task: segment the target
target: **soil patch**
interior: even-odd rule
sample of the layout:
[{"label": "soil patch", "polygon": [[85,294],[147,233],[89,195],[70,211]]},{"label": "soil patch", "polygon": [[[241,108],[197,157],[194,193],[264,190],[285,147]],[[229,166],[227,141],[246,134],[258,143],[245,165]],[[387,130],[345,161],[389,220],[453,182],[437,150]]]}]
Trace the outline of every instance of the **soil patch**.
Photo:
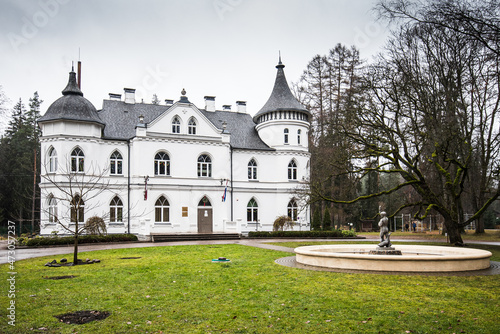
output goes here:
[{"label": "soil patch", "polygon": [[121,259],[139,259],[142,257],[121,257],[123,258],[118,258]]},{"label": "soil patch", "polygon": [[43,278],[45,279],[57,280],[64,279],[70,279],[75,277],[77,276],[71,275],[66,275],[62,276],[56,276],[49,277],[47,276]]},{"label": "soil patch", "polygon": [[83,311],[78,311],[54,316],[62,322],[69,324],[83,324],[98,320],[102,320],[106,318],[110,315],[110,312],[105,311],[91,310],[87,310]]}]

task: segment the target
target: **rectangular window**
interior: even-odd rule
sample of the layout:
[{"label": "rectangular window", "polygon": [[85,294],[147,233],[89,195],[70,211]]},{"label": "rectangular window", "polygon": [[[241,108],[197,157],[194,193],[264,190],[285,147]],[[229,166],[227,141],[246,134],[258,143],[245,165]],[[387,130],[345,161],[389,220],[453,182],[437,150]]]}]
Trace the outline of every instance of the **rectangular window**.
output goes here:
[{"label": "rectangular window", "polygon": [[165,208],[164,206],[163,211],[163,222],[169,222],[169,208]]},{"label": "rectangular window", "polygon": [[116,221],[116,217],[115,208],[110,208],[110,222],[114,222]]},{"label": "rectangular window", "polygon": [[158,207],[156,208],[155,209],[155,222],[161,222],[161,218],[162,208]]},{"label": "rectangular window", "polygon": [[188,217],[188,207],[182,207],[182,217]]}]

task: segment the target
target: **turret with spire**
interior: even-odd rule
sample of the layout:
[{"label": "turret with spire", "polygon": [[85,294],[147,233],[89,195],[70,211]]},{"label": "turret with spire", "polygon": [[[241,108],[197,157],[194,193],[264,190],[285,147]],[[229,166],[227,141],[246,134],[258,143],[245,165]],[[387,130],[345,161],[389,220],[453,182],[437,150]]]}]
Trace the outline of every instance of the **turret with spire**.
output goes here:
[{"label": "turret with spire", "polygon": [[292,93],[287,82],[284,71],[285,66],[282,62],[280,54],[278,65],[276,65],[277,73],[273,89],[269,98],[262,108],[254,115],[253,120],[257,124],[256,128],[261,138],[270,146],[277,149],[282,148],[288,149],[292,146],[299,148],[307,149],[307,133],[309,129],[309,120],[311,116],[310,112],[298,101]]}]

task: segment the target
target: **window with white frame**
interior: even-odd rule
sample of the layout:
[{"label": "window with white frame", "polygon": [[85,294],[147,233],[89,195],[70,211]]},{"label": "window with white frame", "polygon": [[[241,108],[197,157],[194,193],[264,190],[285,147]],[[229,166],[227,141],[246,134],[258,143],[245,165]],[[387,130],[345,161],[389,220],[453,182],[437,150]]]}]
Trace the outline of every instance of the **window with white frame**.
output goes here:
[{"label": "window with white frame", "polygon": [[288,180],[297,180],[297,166],[295,160],[291,160],[289,164],[288,165]]},{"label": "window with white frame", "polygon": [[111,200],[110,205],[110,223],[121,223],[123,220],[123,204],[121,200],[118,196],[116,196]]},{"label": "window with white frame", "polygon": [[297,221],[298,213],[298,207],[296,201],[293,199],[289,201],[287,208],[287,214],[292,220],[293,221]]},{"label": "window with white frame", "polygon": [[72,172],[83,173],[84,171],[84,154],[82,150],[78,147],[71,152],[71,170]]},{"label": "window with white frame", "polygon": [[48,159],[49,160],[48,167],[48,171],[51,173],[55,173],[57,170],[58,164],[57,151],[54,149],[56,148],[51,147],[49,150]]},{"label": "window with white frame", "polygon": [[284,144],[288,144],[289,142],[289,130],[290,129],[286,128],[284,130]]},{"label": "window with white frame", "polygon": [[188,123],[188,134],[192,134],[192,135],[196,134],[196,130],[197,124],[195,119],[193,118],[191,118]]},{"label": "window with white frame", "polygon": [[197,164],[198,176],[199,177],[211,177],[212,175],[212,163],[211,159],[208,155],[204,154],[203,154],[199,156]]},{"label": "window with white frame", "polygon": [[301,145],[301,132],[300,128],[297,132],[297,144],[300,145]]},{"label": "window with white frame", "polygon": [[256,200],[253,198],[248,202],[247,207],[247,222],[257,222],[258,220],[258,206]]},{"label": "window with white frame", "polygon": [[71,222],[84,222],[84,212],[85,204],[83,200],[80,195],[75,195],[72,200],[71,203]]},{"label": "window with white frame", "polygon": [[162,196],[156,201],[155,206],[155,222],[158,223],[165,223],[169,222],[169,203],[167,199],[163,196]]},{"label": "window with white frame", "polygon": [[154,165],[154,169],[155,175],[164,176],[169,176],[170,174],[170,162],[169,155],[165,152],[158,152],[155,156]]},{"label": "window with white frame", "polygon": [[255,160],[253,159],[251,159],[248,164],[248,179],[251,180],[257,180],[257,164]]},{"label": "window with white frame", "polygon": [[181,125],[179,118],[176,116],[175,116],[172,121],[172,133],[180,133],[180,123]]},{"label": "window with white frame", "polygon": [[110,159],[110,174],[113,175],[122,175],[123,173],[123,160],[122,156],[118,151],[114,151],[111,156]]},{"label": "window with white frame", "polygon": [[52,196],[50,196],[48,200],[48,220],[50,223],[54,223],[58,221],[57,204],[57,203],[56,199]]}]

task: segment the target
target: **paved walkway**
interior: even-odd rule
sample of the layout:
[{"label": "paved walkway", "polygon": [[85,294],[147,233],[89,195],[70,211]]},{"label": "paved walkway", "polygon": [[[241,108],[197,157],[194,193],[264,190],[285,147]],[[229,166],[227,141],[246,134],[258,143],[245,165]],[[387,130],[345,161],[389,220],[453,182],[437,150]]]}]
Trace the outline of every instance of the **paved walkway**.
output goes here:
[{"label": "paved walkway", "polygon": [[[228,244],[238,244],[255,247],[275,250],[293,253],[293,248],[268,244],[270,243],[287,242],[321,242],[334,241],[338,242],[349,241],[353,241],[353,239],[240,239],[238,240],[214,240],[192,241],[166,242],[135,242],[123,243],[101,244],[89,244],[79,245],[79,253],[100,250],[104,250],[130,248],[157,247],[165,246],[186,245]],[[32,248],[17,248],[14,255],[16,261],[27,259],[52,255],[73,254],[73,246],[54,246],[56,247]],[[0,265],[8,262],[7,240],[0,240]],[[433,242],[432,240],[412,239],[403,239],[393,238],[392,242]],[[378,241],[378,236],[367,236],[366,239],[354,239],[361,241]],[[500,246],[500,242],[486,242],[476,241],[470,243],[495,245]]]}]

